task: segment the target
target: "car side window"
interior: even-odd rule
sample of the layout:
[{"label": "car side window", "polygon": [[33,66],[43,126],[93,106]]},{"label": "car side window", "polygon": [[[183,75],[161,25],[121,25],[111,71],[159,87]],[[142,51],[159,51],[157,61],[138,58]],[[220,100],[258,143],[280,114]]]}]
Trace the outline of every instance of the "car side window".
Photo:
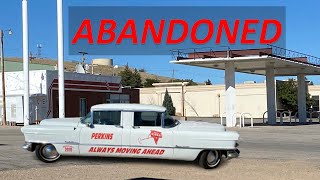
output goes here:
[{"label": "car side window", "polygon": [[93,124],[106,125],[120,125],[121,117],[121,111],[94,111],[93,114]]},{"label": "car side window", "polygon": [[134,112],[134,126],[161,126],[161,112]]}]

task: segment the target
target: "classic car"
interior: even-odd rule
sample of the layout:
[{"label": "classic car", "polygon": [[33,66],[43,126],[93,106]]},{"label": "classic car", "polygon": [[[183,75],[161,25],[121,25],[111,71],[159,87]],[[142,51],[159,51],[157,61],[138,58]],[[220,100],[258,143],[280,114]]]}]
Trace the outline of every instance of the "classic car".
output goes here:
[{"label": "classic car", "polygon": [[239,136],[238,132],[226,131],[224,126],[220,124],[205,122],[179,121],[168,115],[165,107],[153,105],[131,104],[100,104],[92,106],[88,115],[82,118],[54,118],[42,120],[39,124],[22,127],[21,130],[24,135],[25,139],[24,149],[35,153],[39,160],[50,163],[56,161],[62,156],[95,156],[118,157],[151,158],[191,161],[198,161],[199,165],[206,169],[210,169],[218,167],[224,155],[228,159],[239,157],[240,151],[237,149]]}]

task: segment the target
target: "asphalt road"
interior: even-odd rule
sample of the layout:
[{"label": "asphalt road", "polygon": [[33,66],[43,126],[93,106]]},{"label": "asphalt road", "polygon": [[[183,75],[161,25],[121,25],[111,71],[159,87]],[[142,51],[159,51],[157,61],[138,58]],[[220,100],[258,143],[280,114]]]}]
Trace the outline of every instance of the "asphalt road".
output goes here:
[{"label": "asphalt road", "polygon": [[[220,169],[211,171],[224,176],[228,179],[236,178],[240,175],[248,175],[243,179],[253,178],[252,174],[242,174],[247,172],[256,173],[257,178],[266,173],[264,177],[273,178],[282,176],[275,176],[274,172],[279,171],[279,173],[288,172],[287,176],[282,177],[285,179],[292,176],[291,180],[299,177],[299,170],[312,171],[306,174],[302,179],[311,179],[315,176],[320,175],[320,124],[317,125],[293,126],[266,126],[250,128],[237,128],[227,129],[238,131],[240,134],[239,148],[241,153],[239,158],[228,161],[224,161]],[[118,171],[118,176],[110,176],[104,179],[117,179],[114,177],[122,177],[118,179],[127,179],[131,177],[141,177],[143,176],[134,174],[140,171],[134,168],[141,169],[143,175],[148,175],[154,177],[164,177],[174,179],[196,178],[201,179],[213,176],[208,171],[204,172],[194,163],[179,161],[136,159],[103,158],[97,157],[64,157],[55,163],[47,164],[36,159],[34,153],[29,152],[21,149],[24,139],[19,127],[0,127],[0,177],[19,179],[20,175],[28,176],[29,173],[40,175],[45,172],[60,171],[67,172],[60,176],[67,175],[64,179],[69,179],[76,176],[71,173],[74,169],[76,172],[85,171],[87,168],[96,170],[94,167],[104,167],[107,171],[114,169],[110,175]],[[182,171],[176,174],[172,173],[182,168]],[[193,174],[186,177],[184,172]],[[84,173],[80,178],[84,178],[88,174]],[[197,175],[198,172],[203,172],[202,175]],[[156,171],[164,169],[162,173]],[[223,172],[227,173],[232,172],[227,176]],[[18,177],[11,176],[13,174],[17,175]],[[119,171],[123,168],[125,172]],[[238,170],[235,173],[234,169]]]}]

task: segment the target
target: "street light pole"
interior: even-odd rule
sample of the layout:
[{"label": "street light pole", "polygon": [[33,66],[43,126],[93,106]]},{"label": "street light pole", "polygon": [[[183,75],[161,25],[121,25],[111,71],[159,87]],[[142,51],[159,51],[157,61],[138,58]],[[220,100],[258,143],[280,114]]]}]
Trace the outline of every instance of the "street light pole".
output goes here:
[{"label": "street light pole", "polygon": [[1,62],[2,78],[2,97],[3,113],[3,119],[2,117],[3,126],[6,126],[6,107],[5,90],[5,75],[4,70],[5,72],[4,65],[4,54],[3,43],[3,39],[4,35],[3,30],[0,30],[0,39],[1,43],[0,41],[1,55]]}]

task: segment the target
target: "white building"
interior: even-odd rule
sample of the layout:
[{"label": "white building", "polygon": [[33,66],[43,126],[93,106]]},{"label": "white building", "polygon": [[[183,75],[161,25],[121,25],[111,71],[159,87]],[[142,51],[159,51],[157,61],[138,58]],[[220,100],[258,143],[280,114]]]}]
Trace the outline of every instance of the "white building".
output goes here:
[{"label": "white building", "polygon": [[[117,76],[106,76],[89,74],[85,74],[69,72],[65,72],[65,113],[66,117],[76,117],[83,116],[89,111],[91,106],[99,103],[116,102],[135,102],[136,97],[131,97],[139,94],[138,90],[122,88],[120,84],[121,77]],[[30,123],[34,123],[36,120],[40,120],[45,118],[58,117],[58,71],[44,70],[37,70],[33,71],[30,71],[29,77],[30,81]],[[24,91],[23,76],[23,71],[18,71],[14,72],[5,72],[6,107],[7,122],[23,123],[23,95]],[[0,113],[3,117],[3,113],[2,106],[3,108],[2,96],[0,99]],[[2,89],[0,89],[0,95],[2,95]],[[0,84],[2,87],[2,83],[0,80]]]},{"label": "white building", "polygon": [[[225,111],[225,86],[223,85],[210,85],[184,86],[184,99],[182,93],[182,86],[169,86],[171,85],[148,88],[144,88],[140,89],[140,102],[143,104],[151,104],[162,105],[166,89],[167,89],[172,98],[174,106],[175,106],[177,115],[184,115],[187,117],[221,117]],[[243,112],[250,113],[255,118],[262,118],[264,113],[267,111],[267,96],[266,83],[246,83],[242,84],[236,84],[237,91],[236,92],[236,112],[242,113]],[[309,92],[317,102],[318,106],[313,107],[314,110],[319,111],[319,105],[320,85],[309,85]],[[183,98],[185,103],[183,105]],[[182,110],[184,105],[184,111]]]}]

